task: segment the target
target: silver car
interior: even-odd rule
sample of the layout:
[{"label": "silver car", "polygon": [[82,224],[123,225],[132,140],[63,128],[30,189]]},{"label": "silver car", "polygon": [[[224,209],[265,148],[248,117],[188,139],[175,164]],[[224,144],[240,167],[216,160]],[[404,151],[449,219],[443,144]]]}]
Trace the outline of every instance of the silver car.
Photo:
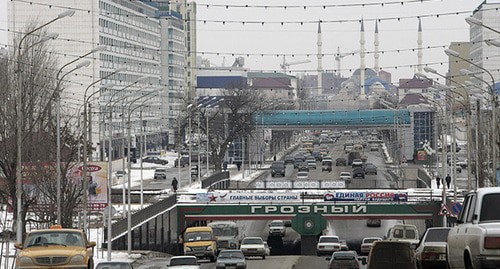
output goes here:
[{"label": "silver car", "polygon": [[216,269],[228,268],[245,269],[247,268],[245,257],[242,251],[240,250],[222,250],[219,254],[217,258],[216,265]]}]

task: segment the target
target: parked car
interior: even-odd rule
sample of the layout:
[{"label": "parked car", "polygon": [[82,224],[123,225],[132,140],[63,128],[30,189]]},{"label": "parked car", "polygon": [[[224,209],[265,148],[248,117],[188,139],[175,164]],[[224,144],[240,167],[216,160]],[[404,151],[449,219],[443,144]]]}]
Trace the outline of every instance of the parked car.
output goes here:
[{"label": "parked car", "polygon": [[447,239],[451,227],[434,227],[427,229],[416,248],[415,253],[416,261],[418,269],[435,268],[441,268],[446,269],[447,267],[446,257]]},{"label": "parked car", "polygon": [[285,163],[282,161],[276,161],[272,163],[271,168],[271,176],[274,177],[277,175],[281,175],[281,176],[285,177],[285,169],[286,171]]},{"label": "parked car", "polygon": [[124,170],[119,170],[115,172],[115,177],[117,178],[121,178],[127,175],[127,172]]},{"label": "parked car", "polygon": [[331,269],[345,269],[343,268],[355,269],[359,268],[358,257],[357,253],[354,251],[337,251],[339,252],[334,252],[331,256],[326,258],[329,262],[328,268]]},{"label": "parked car", "polygon": [[379,237],[366,237],[364,238],[363,238],[360,249],[360,253],[363,255],[367,255],[370,251],[374,243],[374,242],[383,240]]},{"label": "parked car", "polygon": [[167,178],[167,172],[165,168],[156,168],[154,174],[154,179],[157,180],[166,180]]},{"label": "parked car", "polygon": [[247,267],[245,257],[242,251],[240,250],[222,250],[219,254],[216,261],[215,265],[216,269],[234,268],[237,269],[246,269]]},{"label": "parked car", "polygon": [[462,160],[458,160],[456,163],[456,165],[461,167],[462,169],[466,169],[468,166],[468,160],[466,159]]},{"label": "parked car", "polygon": [[340,240],[338,236],[334,236],[326,235],[324,236],[320,236],[320,237],[317,244],[317,251],[316,249],[317,256],[320,256],[325,254],[330,255],[333,253],[337,251],[341,251],[341,247]]},{"label": "parked car", "polygon": [[368,259],[363,258],[363,264],[367,264],[367,269],[416,269],[416,265],[415,261],[414,252],[409,242],[395,241],[376,241],[373,246],[368,255]]},{"label": "parked car", "polygon": [[168,164],[168,161],[164,159],[162,159],[156,156],[147,156],[142,159],[143,164],[144,163],[151,163],[164,165]]},{"label": "parked car", "polygon": [[108,261],[104,262],[101,262],[96,265],[95,269],[133,269],[133,267],[131,263],[122,261]]},{"label": "parked car", "polygon": [[358,167],[354,169],[353,168],[352,177],[353,178],[363,178],[364,180],[365,176],[365,173],[363,169],[359,167]]},{"label": "parked car", "polygon": [[344,158],[337,158],[336,161],[336,166],[346,166],[347,164],[347,160]]},{"label": "parked car", "polygon": [[259,256],[263,259],[267,258],[266,257],[266,248],[262,239],[263,238],[257,237],[245,237],[241,242],[240,249],[246,258],[247,257],[254,256]]}]

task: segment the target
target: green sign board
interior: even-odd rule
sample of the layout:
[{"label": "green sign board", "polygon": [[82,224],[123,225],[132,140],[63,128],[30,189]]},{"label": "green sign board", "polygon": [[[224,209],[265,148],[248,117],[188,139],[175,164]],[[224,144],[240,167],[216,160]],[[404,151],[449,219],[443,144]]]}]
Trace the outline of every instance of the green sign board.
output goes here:
[{"label": "green sign board", "polygon": [[292,228],[298,233],[302,235],[317,235],[321,233],[326,227],[327,222],[325,218],[320,214],[307,213],[309,214],[297,214],[292,220]]}]

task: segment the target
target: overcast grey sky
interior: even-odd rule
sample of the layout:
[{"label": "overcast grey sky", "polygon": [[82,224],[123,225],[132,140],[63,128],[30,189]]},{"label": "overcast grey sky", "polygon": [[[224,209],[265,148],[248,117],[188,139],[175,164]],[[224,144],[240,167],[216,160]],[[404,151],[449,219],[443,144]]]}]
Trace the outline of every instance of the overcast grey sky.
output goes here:
[{"label": "overcast grey sky", "polygon": [[[315,72],[317,65],[317,21],[322,20],[322,37],[323,69],[329,70],[338,69],[333,54],[340,48],[341,53],[347,53],[359,50],[360,28],[359,20],[364,17],[366,52],[374,52],[374,19],[379,20],[380,57],[380,65],[384,70],[393,73],[393,82],[413,75],[414,68],[408,66],[417,64],[417,52],[411,50],[417,48],[418,17],[422,18],[423,47],[439,47],[424,50],[423,63],[428,64],[442,73],[446,72],[448,58],[443,51],[452,41],[469,41],[469,27],[464,18],[471,15],[473,10],[484,0],[423,0],[419,3],[412,0],[400,0],[405,3],[392,4],[395,0],[370,1],[366,0],[310,0],[306,1],[288,0],[253,0],[249,1],[233,0],[199,0],[198,7],[197,52],[216,65],[221,65],[225,56],[225,65],[231,65],[237,56],[245,56],[245,67],[257,70],[280,70],[282,55],[286,53],[288,62],[307,60],[312,62],[290,66],[292,73],[299,71]],[[6,0],[0,0],[0,43],[4,45],[7,41]],[[342,59],[342,74],[348,75],[360,65],[359,55],[350,55]],[[366,67],[373,67],[373,54],[366,54]],[[500,0],[489,0],[488,3],[499,3]],[[386,3],[382,5],[370,5],[374,3]],[[216,6],[221,4],[229,6]]]}]

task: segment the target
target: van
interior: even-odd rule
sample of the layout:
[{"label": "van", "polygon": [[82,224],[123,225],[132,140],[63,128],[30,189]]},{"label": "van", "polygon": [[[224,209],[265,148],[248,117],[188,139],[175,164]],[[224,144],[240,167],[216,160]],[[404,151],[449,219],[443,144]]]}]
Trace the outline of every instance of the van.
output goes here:
[{"label": "van", "polygon": [[195,256],[200,259],[201,258],[208,258],[212,262],[216,261],[217,248],[216,243],[216,239],[213,232],[212,228],[207,226],[201,226],[199,227],[190,227],[185,230],[183,237],[183,247],[185,255],[190,255]]},{"label": "van", "polygon": [[407,224],[395,224],[394,226],[389,229],[387,234],[386,239],[392,241],[400,241],[409,242],[412,246],[416,247],[420,240],[420,239],[417,227],[415,225]]}]

